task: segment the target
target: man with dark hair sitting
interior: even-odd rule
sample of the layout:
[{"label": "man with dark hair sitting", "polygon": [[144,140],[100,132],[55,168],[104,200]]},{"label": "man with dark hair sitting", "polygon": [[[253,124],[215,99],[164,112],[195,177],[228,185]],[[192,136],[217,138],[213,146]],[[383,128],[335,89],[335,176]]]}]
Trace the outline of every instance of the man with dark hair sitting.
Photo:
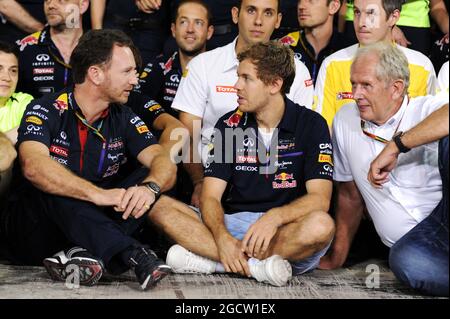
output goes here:
[{"label": "man with dark hair sitting", "polygon": [[[54,280],[66,280],[68,266],[76,265],[80,272],[80,284],[92,285],[96,283],[102,274],[103,266],[112,273],[118,273],[133,267],[142,289],[149,289],[170,272],[170,268],[161,261],[150,249],[133,238],[132,234],[142,226],[147,212],[157,199],[161,191],[165,191],[173,185],[176,168],[142,120],[125,106],[133,86],[137,84],[136,60],[140,57],[130,38],[121,32],[113,30],[101,30],[87,32],[80,40],[71,57],[74,86],[35,101],[28,106],[19,129],[18,151],[22,172],[15,175],[16,185],[0,213],[2,232],[14,261],[29,264],[41,264],[43,258],[74,245],[83,247],[60,253],[51,258],[46,258],[44,264]],[[121,170],[126,162],[134,157],[144,166],[125,178],[121,174]]]}]

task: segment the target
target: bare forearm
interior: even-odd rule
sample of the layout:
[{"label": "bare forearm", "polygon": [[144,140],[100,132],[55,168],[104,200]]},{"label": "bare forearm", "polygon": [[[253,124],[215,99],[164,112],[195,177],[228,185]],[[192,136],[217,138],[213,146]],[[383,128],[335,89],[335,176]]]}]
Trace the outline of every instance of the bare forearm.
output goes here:
[{"label": "bare forearm", "polygon": [[144,181],[144,182],[148,181],[152,181],[156,183],[161,187],[161,191],[166,191],[172,188],[176,180],[176,173],[177,167],[169,158],[166,153],[162,153],[155,157],[151,163],[150,173],[148,177]]},{"label": "bare forearm", "polygon": [[440,30],[446,35],[449,31],[449,18],[447,10],[445,6],[444,1],[438,0],[432,0],[430,3],[430,14],[433,19],[439,27]]},{"label": "bare forearm", "polygon": [[45,158],[44,156],[35,156],[21,161],[24,174],[27,179],[40,190],[47,193],[83,200],[95,203],[95,199],[101,190],[101,189],[84,179],[80,178],[64,167],[49,158]]},{"label": "bare forearm", "polygon": [[413,128],[407,131],[401,138],[402,143],[408,148],[412,148],[429,143],[436,141],[448,135],[449,135],[449,108],[448,104],[447,104],[430,114],[428,117]]},{"label": "bare forearm", "polygon": [[106,0],[91,0],[91,21],[92,29],[102,29],[103,27],[103,22],[106,4]]},{"label": "bare forearm", "polygon": [[0,12],[12,23],[22,30],[31,33],[43,29],[44,25],[32,16],[18,3],[14,0],[0,0]]},{"label": "bare forearm", "polygon": [[5,134],[9,139],[13,145],[15,145],[17,141],[18,135],[18,127],[16,127],[6,132],[5,133]]},{"label": "bare forearm", "polygon": [[358,196],[345,190],[341,188],[338,192],[338,197],[335,218],[336,229],[335,238],[333,245],[334,250],[341,252],[345,255],[345,259],[347,255],[354,237],[359,227],[363,215],[364,205],[362,200],[358,198]]},{"label": "bare forearm", "polygon": [[267,212],[269,214],[278,216],[282,226],[295,221],[309,214],[310,213],[320,211],[324,212],[328,212],[329,209],[330,197],[325,195],[313,194],[307,194],[287,205],[272,209]]},{"label": "bare forearm", "polygon": [[204,198],[201,204],[202,218],[205,224],[211,232],[216,241],[224,234],[227,234],[228,232],[225,226],[224,219],[224,211],[220,201],[213,198]]}]

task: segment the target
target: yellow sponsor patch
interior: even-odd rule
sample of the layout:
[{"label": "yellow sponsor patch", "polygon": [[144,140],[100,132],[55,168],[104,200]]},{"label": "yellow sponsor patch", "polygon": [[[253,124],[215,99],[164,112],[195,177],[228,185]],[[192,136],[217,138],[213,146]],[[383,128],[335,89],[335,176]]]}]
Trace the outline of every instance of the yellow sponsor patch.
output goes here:
[{"label": "yellow sponsor patch", "polygon": [[26,118],[26,122],[32,123],[37,125],[41,125],[43,124],[42,120],[35,116],[30,116]]},{"label": "yellow sponsor patch", "polygon": [[322,163],[328,163],[332,165],[333,165],[332,159],[331,155],[320,154],[319,157],[319,162]]},{"label": "yellow sponsor patch", "polygon": [[143,79],[147,77],[148,75],[148,73],[146,72],[142,72],[142,74],[140,76],[141,79]]},{"label": "yellow sponsor patch", "polygon": [[159,109],[161,109],[161,105],[157,104],[149,108],[149,111],[155,111]]},{"label": "yellow sponsor patch", "polygon": [[147,126],[146,125],[142,125],[142,126],[137,127],[137,131],[141,134],[149,132],[149,130]]},{"label": "yellow sponsor patch", "polygon": [[189,70],[187,69],[183,72],[182,77],[185,78],[188,76]]}]

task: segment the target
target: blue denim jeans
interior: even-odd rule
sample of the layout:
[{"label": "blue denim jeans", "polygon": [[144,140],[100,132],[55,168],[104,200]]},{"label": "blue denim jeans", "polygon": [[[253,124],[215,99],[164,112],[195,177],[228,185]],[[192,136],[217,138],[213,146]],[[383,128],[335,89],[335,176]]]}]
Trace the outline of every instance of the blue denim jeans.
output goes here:
[{"label": "blue denim jeans", "polygon": [[400,281],[425,294],[439,296],[449,296],[449,227],[448,212],[449,148],[448,136],[441,140],[439,146],[439,167],[443,185],[443,198],[431,214],[394,244],[390,251],[389,261],[390,267],[393,272]]}]

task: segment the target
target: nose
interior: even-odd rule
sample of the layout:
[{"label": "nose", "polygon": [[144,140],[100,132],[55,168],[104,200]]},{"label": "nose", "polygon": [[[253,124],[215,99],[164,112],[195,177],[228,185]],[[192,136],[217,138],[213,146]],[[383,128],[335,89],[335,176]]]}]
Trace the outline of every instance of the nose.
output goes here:
[{"label": "nose", "polygon": [[255,19],[255,25],[260,26],[262,25],[263,14],[265,13],[262,12],[260,12],[256,14]]},{"label": "nose", "polygon": [[12,79],[10,73],[7,69],[3,68],[0,71],[0,80],[7,81],[5,82],[10,82]]},{"label": "nose", "polygon": [[359,85],[353,85],[352,88],[353,99],[356,100],[362,99],[363,98],[362,89],[361,91],[361,86]]},{"label": "nose", "polygon": [[238,78],[237,82],[235,83],[234,88],[235,89],[239,92],[242,88],[242,82],[241,78]]},{"label": "nose", "polygon": [[139,75],[140,74],[136,72],[134,76],[132,76],[130,80],[130,84],[134,86],[138,84]]},{"label": "nose", "polygon": [[191,33],[195,32],[194,31],[194,23],[196,22],[191,21],[193,22],[189,22],[187,26],[186,32]]}]

